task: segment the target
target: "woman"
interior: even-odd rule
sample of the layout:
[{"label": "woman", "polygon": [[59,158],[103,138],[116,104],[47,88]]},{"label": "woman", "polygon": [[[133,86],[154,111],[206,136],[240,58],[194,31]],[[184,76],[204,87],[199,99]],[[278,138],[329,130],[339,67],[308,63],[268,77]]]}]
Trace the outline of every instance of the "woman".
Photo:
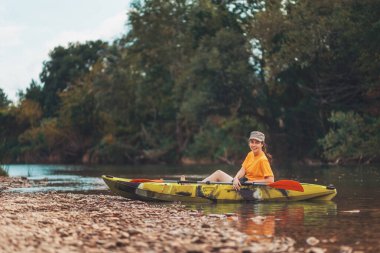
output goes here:
[{"label": "woman", "polygon": [[243,163],[241,169],[237,173],[234,178],[222,171],[218,170],[203,180],[201,182],[232,182],[235,189],[238,190],[240,189],[241,183],[248,182],[259,182],[270,183],[274,182],[274,177],[268,158],[272,157],[266,153],[265,142],[265,136],[262,132],[256,131],[250,132],[249,142],[249,146],[251,150],[246,157]]}]

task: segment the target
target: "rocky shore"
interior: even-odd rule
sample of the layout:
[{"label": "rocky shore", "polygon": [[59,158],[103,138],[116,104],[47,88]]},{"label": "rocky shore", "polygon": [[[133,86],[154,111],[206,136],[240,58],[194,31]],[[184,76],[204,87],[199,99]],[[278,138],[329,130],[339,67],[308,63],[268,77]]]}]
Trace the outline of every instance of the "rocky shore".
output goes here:
[{"label": "rocky shore", "polygon": [[[296,249],[294,240],[288,237],[274,238],[270,241],[260,242],[249,240],[249,237],[232,226],[227,218],[216,215],[206,215],[201,212],[187,209],[179,204],[162,205],[129,200],[118,196],[95,194],[80,194],[51,192],[47,193],[15,193],[0,190],[0,252],[190,252],[316,252],[324,252],[321,248]],[[7,179],[1,178],[0,187],[9,189],[13,185],[27,185],[24,179]]]},{"label": "rocky shore", "polygon": [[272,243],[260,244],[246,241],[246,236],[231,227],[218,217],[205,216],[196,211],[190,211],[177,204],[167,206],[157,205],[136,201],[130,201],[121,197],[106,195],[92,195],[56,193],[37,193],[29,194],[7,193],[2,192],[0,196],[0,211],[1,215],[0,224],[0,252],[237,252],[276,252],[293,251],[294,240],[286,238],[279,239]]},{"label": "rocky shore", "polygon": [[29,180],[25,177],[1,177],[0,175],[0,192],[7,189],[12,188],[28,187],[32,186],[32,184],[30,180]]}]

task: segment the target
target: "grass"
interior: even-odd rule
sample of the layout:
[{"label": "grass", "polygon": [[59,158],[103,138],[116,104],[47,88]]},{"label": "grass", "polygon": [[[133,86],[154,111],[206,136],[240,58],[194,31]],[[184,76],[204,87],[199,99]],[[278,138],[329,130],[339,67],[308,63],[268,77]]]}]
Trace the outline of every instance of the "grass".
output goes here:
[{"label": "grass", "polygon": [[8,171],[5,167],[5,166],[0,163],[0,176],[8,176]]}]

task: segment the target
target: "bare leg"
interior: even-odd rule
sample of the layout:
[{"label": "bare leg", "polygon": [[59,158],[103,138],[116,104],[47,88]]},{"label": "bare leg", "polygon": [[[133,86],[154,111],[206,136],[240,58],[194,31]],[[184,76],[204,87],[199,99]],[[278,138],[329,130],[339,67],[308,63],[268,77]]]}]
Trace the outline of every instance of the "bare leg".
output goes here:
[{"label": "bare leg", "polygon": [[218,170],[216,171],[206,178],[201,181],[204,182],[208,182],[206,181],[215,182],[231,182],[233,178],[234,177],[232,177],[226,173],[220,170]]}]

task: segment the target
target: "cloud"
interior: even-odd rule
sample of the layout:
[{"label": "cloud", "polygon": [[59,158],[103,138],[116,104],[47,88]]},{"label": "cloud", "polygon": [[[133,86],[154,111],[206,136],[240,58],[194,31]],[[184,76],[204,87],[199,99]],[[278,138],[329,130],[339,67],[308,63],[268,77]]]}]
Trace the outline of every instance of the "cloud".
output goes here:
[{"label": "cloud", "polygon": [[23,55],[23,51],[18,50],[23,44],[22,36],[27,27],[16,25],[0,25],[0,67],[2,74],[0,77],[0,86],[7,95],[10,100],[15,100],[16,94],[24,85],[30,81],[30,75],[28,78],[28,70],[24,68],[22,63],[26,57]]},{"label": "cloud", "polygon": [[10,100],[16,101],[16,95],[18,91],[23,90],[29,85],[32,79],[36,79],[38,82],[38,76],[41,71],[42,67],[42,62],[46,56],[41,52],[37,50],[33,50],[23,49],[18,48],[18,51],[7,52],[4,54],[13,54],[4,58],[7,60],[0,60],[0,68],[3,75],[0,75],[0,86],[7,95]]},{"label": "cloud", "polygon": [[[48,53],[59,45],[63,46],[67,46],[69,42],[82,42],[100,39],[107,41],[111,41],[119,37],[126,31],[125,24],[127,17],[126,12],[122,11],[114,15],[99,22],[94,28],[82,29],[77,28],[67,29],[52,36],[49,26],[39,27],[30,24],[22,26],[14,22],[3,22],[0,15],[0,67],[1,71],[0,80],[0,86],[7,95],[10,100],[17,101],[16,94],[19,90],[24,90],[30,83],[33,78],[38,81],[38,76],[42,69],[43,65],[43,61],[49,60]],[[0,14],[5,10],[0,6]]]},{"label": "cloud", "polygon": [[81,31],[77,30],[62,31],[56,36],[50,40],[46,43],[46,47],[50,50],[60,45],[63,46],[67,46],[69,42],[83,42],[91,40],[96,40],[100,39],[109,41],[115,39],[121,35],[123,30],[125,26],[126,16],[125,12],[121,12],[111,17],[106,19],[96,27],[94,29],[82,30]]},{"label": "cloud", "polygon": [[11,25],[1,26],[0,24],[0,54],[1,56],[1,52],[7,48],[20,45],[22,42],[21,38],[22,34],[25,29],[25,27],[16,25]]}]

